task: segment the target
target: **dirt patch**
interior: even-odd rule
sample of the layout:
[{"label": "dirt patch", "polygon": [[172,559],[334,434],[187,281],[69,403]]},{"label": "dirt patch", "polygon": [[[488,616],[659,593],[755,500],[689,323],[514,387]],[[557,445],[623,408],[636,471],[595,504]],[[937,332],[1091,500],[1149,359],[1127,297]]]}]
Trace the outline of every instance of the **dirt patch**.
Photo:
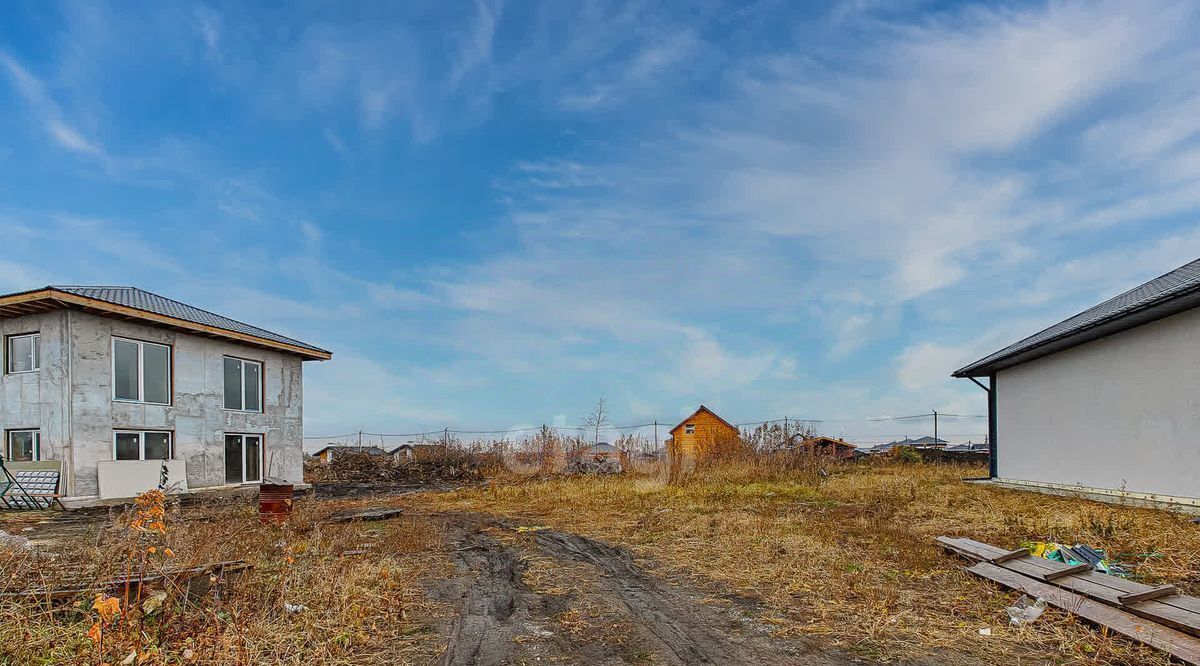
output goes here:
[{"label": "dirt patch", "polygon": [[766,634],[766,629],[740,613],[728,612],[700,603],[699,595],[685,588],[672,587],[637,566],[627,550],[577,535],[548,530],[537,532],[537,543],[543,551],[561,559],[585,562],[596,567],[603,575],[600,585],[624,604],[636,621],[636,625],[658,648],[657,652],[669,664],[728,664],[732,663],[793,664],[800,662],[816,665],[848,663],[846,658],[809,649],[801,641],[773,639]]},{"label": "dirt patch", "polygon": [[732,664],[736,663],[837,665],[855,662],[844,654],[816,650],[800,639],[777,638],[747,613],[746,603],[720,605],[706,604],[704,596],[679,580],[674,586],[639,567],[627,550],[577,535],[544,529],[520,534],[506,522],[463,516],[450,519],[457,532],[455,554],[460,573],[455,592],[459,598],[459,615],[448,628],[448,642],[442,665],[523,663],[532,662],[607,664]]},{"label": "dirt patch", "polygon": [[530,592],[520,577],[524,568],[519,554],[481,531],[470,531],[462,535],[454,559],[462,569],[473,572],[473,579],[463,592],[460,613],[451,626],[448,645],[441,663],[450,666],[478,664],[502,664],[511,657],[515,646],[514,638],[526,630],[525,624],[530,618],[531,608],[538,604],[537,595]]}]

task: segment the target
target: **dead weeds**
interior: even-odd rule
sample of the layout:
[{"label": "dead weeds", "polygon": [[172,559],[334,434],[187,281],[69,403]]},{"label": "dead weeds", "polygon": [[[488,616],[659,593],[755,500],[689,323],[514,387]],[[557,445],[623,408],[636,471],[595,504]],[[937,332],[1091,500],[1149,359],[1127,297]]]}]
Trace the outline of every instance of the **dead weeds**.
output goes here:
[{"label": "dead weeds", "polygon": [[824,474],[718,466],[692,473],[683,484],[666,484],[665,475],[564,479],[502,478],[483,487],[405,498],[404,502],[457,511],[478,511],[532,522],[629,546],[635,553],[668,566],[673,574],[714,582],[733,592],[763,600],[766,617],[780,635],[817,636],[866,657],[883,660],[913,660],[949,654],[989,663],[1062,663],[1165,664],[1164,655],[1119,638],[1106,636],[1060,611],[1047,612],[1039,622],[1020,628],[1009,627],[1004,609],[1017,597],[963,572],[958,561],[942,554],[933,543],[938,534],[966,536],[1009,548],[1031,539],[1089,543],[1136,565],[1138,576],[1147,582],[1173,581],[1191,593],[1200,593],[1196,572],[1200,566],[1200,528],[1186,516],[1161,511],[1110,506],[1080,499],[1053,497],[962,482],[982,472],[970,466],[891,464],[834,465]]}]

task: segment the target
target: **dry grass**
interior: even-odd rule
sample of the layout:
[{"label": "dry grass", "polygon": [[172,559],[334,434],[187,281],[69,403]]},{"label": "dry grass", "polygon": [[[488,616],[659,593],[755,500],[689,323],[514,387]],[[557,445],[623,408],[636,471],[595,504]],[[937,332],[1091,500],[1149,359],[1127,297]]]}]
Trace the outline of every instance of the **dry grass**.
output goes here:
[{"label": "dry grass", "polygon": [[[128,512],[46,548],[57,554],[54,560],[36,559],[22,552],[0,554],[0,574],[8,587],[22,587],[35,580],[52,587],[65,583],[69,571],[81,571],[87,580],[102,580],[125,574],[129,553],[145,553],[148,542],[157,544],[149,566],[185,567],[215,561],[246,560],[255,567],[226,587],[192,599],[180,586],[147,589],[130,602],[117,592],[122,614],[104,626],[102,646],[87,635],[98,615],[92,608],[95,591],[53,605],[24,598],[0,599],[0,664],[118,664],[133,651],[142,656],[136,663],[173,664],[228,664],[271,663],[390,664],[428,661],[443,645],[429,627],[454,610],[426,597],[423,583],[451,575],[441,523],[418,517],[363,524],[324,524],[320,521],[343,504],[330,502],[299,501],[293,518],[281,526],[259,524],[256,508],[247,503],[167,510],[165,534],[141,533],[128,529],[132,516]],[[146,613],[144,601],[158,593],[167,594],[160,608]],[[163,548],[170,548],[175,557],[159,561]],[[307,607],[299,612],[287,612],[284,603]],[[345,551],[364,549],[366,554],[344,556]]]},{"label": "dry grass", "polygon": [[[984,471],[971,467],[896,464],[831,466],[827,475],[811,468],[786,469],[758,462],[698,469],[681,484],[666,484],[664,475],[566,479],[504,478],[483,487],[406,499],[425,508],[484,512],[526,520],[620,543],[702,583],[712,580],[735,592],[759,598],[780,634],[818,636],[868,657],[890,660],[944,654],[992,663],[1164,664],[1164,655],[1088,627],[1060,611],[1049,611],[1032,626],[1009,628],[1004,610],[1017,596],[962,572],[958,561],[939,552],[932,539],[938,535],[967,536],[1009,548],[1031,539],[1089,543],[1113,553],[1158,553],[1152,558],[1131,558],[1146,582],[1172,581],[1193,593],[1200,593],[1200,528],[1184,516],[1153,510],[1115,507],[1071,498],[1058,498],[961,482]],[[982,627],[992,628],[990,637],[978,634]]]}]

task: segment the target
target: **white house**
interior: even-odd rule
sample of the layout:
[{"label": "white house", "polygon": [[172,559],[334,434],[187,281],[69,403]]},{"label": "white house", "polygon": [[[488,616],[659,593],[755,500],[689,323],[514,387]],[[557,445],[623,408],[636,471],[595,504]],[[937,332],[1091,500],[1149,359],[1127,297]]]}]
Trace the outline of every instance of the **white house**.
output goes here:
[{"label": "white house", "polygon": [[1199,259],[1130,290],[958,370],[953,376],[970,378],[988,391],[991,470],[993,480],[1053,492],[1074,491],[1152,501],[1200,505],[1200,263]]},{"label": "white house", "polygon": [[4,364],[0,382],[0,428],[4,432],[1,453],[9,466],[58,460],[61,467],[60,493],[75,500],[130,496],[157,484],[165,460],[170,482],[190,489],[261,482],[265,475],[302,483],[302,361],[331,359],[323,349],[135,288],[59,286],[0,296],[0,332],[3,336]]}]

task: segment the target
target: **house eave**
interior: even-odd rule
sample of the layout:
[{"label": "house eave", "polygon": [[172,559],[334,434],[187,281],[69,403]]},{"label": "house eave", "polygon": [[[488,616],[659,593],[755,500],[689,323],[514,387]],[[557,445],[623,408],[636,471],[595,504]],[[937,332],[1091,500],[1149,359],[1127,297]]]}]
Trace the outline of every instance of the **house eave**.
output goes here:
[{"label": "house eave", "polygon": [[63,308],[73,307],[98,314],[141,321],[208,336],[233,340],[243,343],[298,355],[304,360],[331,360],[332,352],[294,345],[270,339],[190,321],[170,316],[51,289],[41,289],[0,297],[0,318],[21,316]]},{"label": "house eave", "polygon": [[1046,342],[1037,346],[1009,356],[999,358],[987,363],[979,361],[959,369],[951,375],[956,378],[987,377],[997,372],[1121,332],[1200,307],[1200,289],[1106,320],[1100,321],[1089,327]]}]

